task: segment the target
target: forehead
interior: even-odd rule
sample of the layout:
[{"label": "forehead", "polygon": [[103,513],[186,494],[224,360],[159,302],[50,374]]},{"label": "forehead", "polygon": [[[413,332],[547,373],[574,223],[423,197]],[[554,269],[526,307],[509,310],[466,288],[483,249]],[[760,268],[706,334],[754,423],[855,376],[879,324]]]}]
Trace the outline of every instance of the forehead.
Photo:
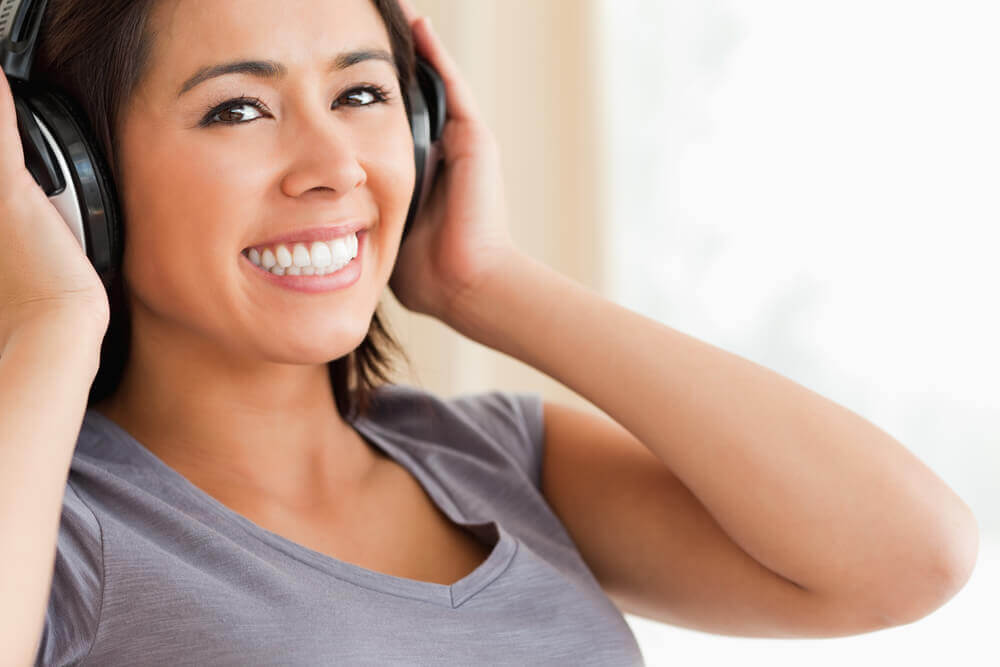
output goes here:
[{"label": "forehead", "polygon": [[280,61],[292,71],[324,66],[335,53],[364,45],[378,45],[391,52],[390,37],[372,0],[161,0],[154,5],[149,17],[148,29],[152,40],[151,75],[162,84],[177,83],[201,67],[239,58]]}]

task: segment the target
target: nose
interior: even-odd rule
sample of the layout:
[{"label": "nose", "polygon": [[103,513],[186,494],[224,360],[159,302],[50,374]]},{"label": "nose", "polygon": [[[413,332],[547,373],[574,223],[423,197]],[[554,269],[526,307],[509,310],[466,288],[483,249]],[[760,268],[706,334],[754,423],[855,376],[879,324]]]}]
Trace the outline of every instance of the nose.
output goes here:
[{"label": "nose", "polygon": [[289,142],[296,153],[282,181],[282,189],[286,195],[294,197],[315,188],[330,189],[343,194],[361,186],[366,182],[367,174],[358,159],[357,141],[361,138],[352,136],[350,127],[333,120],[328,116],[323,119],[301,117],[290,133]]}]

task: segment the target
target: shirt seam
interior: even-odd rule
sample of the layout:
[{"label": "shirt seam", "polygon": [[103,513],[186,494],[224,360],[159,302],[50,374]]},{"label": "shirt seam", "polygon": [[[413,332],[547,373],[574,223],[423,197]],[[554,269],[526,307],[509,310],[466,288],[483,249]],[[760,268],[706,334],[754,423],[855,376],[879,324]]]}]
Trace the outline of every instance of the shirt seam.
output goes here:
[{"label": "shirt seam", "polygon": [[72,482],[67,479],[67,484],[74,494],[91,513],[98,526],[99,530],[101,550],[101,595],[97,621],[90,644],[86,654],[79,664],[82,667],[88,660],[95,646],[103,618],[103,610],[105,597],[106,581],[106,570],[105,543],[103,531],[103,527],[96,513],[90,505],[76,489]]}]

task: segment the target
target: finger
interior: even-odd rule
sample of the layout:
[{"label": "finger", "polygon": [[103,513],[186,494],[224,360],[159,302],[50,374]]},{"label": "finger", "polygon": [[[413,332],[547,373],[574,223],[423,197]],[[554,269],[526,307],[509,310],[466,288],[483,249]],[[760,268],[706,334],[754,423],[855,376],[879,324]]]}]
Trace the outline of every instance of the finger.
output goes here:
[{"label": "finger", "polygon": [[[441,77],[446,88],[447,104],[447,118],[451,119],[479,121],[480,115],[472,91],[467,85],[454,61],[446,50],[441,40],[431,28],[429,17],[423,16],[414,23],[413,31],[417,52],[423,57],[428,60]],[[407,0],[400,0],[401,4]]]}]

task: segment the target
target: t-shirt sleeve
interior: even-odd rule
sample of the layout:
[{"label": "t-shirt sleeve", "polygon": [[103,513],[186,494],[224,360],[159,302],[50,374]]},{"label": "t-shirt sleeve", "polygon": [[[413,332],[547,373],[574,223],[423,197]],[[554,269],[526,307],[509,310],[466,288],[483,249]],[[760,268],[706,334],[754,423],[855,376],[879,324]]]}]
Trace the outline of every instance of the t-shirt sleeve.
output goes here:
[{"label": "t-shirt sleeve", "polygon": [[53,575],[48,606],[35,662],[36,667],[78,664],[88,655],[97,631],[103,595],[103,552],[101,530],[96,516],[68,481],[64,495]]},{"label": "t-shirt sleeve", "polygon": [[490,434],[495,441],[500,442],[537,489],[541,487],[541,473],[544,444],[544,434],[543,399],[539,394],[527,392],[515,393],[500,391],[491,391],[452,398],[453,405],[469,414],[472,419]]}]

